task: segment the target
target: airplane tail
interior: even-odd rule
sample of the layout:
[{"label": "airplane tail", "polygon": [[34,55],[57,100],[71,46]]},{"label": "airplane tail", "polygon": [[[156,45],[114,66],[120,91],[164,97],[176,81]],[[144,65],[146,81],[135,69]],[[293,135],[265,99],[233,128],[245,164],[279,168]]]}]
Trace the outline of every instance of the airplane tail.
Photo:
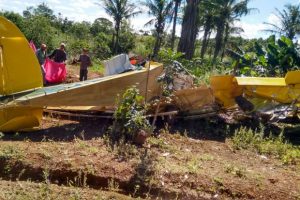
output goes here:
[{"label": "airplane tail", "polygon": [[[5,18],[0,16],[0,96],[6,96],[8,95],[13,96],[17,93],[33,90],[37,88],[41,88],[43,84],[41,69],[37,59],[27,40],[20,30],[11,22]],[[30,128],[38,125],[42,116],[42,108],[24,107],[15,107],[7,106],[7,102],[1,100],[0,109],[0,131],[10,131],[18,129],[19,130]]]}]

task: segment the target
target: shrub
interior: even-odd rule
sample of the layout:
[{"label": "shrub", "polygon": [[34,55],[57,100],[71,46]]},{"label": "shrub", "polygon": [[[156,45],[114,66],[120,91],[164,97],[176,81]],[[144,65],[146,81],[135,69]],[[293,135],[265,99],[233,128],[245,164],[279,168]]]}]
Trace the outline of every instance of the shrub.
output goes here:
[{"label": "shrub", "polygon": [[114,122],[110,130],[110,139],[113,144],[118,143],[123,140],[125,143],[129,142],[133,142],[138,134],[142,131],[149,133],[150,131],[150,124],[146,117],[146,108],[143,97],[140,95],[139,91],[135,86],[126,90],[122,97],[122,99],[118,101],[117,105],[118,105],[116,110],[114,114]]}]

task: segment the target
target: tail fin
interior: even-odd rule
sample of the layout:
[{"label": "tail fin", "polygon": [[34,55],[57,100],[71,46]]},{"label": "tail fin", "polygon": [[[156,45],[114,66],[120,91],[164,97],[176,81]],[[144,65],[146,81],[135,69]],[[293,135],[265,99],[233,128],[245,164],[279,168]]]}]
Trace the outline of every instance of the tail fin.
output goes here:
[{"label": "tail fin", "polygon": [[8,95],[19,92],[36,88],[40,88],[43,85],[41,69],[39,65],[38,61],[34,53],[30,47],[26,38],[16,26],[11,22],[5,18],[0,16],[0,95]]}]

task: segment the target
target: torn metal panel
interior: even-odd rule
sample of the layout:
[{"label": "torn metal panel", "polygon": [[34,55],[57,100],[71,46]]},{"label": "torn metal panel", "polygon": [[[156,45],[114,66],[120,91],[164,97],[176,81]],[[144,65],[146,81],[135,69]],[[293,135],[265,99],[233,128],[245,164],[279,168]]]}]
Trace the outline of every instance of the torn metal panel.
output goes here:
[{"label": "torn metal panel", "polygon": [[187,89],[181,90],[174,92],[175,98],[175,103],[182,111],[198,109],[207,105],[211,105],[215,102],[214,99],[211,89],[204,85],[194,88]]}]

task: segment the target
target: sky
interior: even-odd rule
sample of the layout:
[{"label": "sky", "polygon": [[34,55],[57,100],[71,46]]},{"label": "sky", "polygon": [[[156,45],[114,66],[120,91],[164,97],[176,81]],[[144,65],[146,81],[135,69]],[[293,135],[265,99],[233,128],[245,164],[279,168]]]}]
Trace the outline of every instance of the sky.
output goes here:
[{"label": "sky", "polygon": [[[99,4],[102,0],[28,0],[24,1],[16,0],[0,0],[0,10],[13,11],[22,14],[23,10],[30,6],[34,6],[35,7],[43,2],[45,2],[56,14],[61,13],[65,17],[71,20],[76,21],[86,21],[93,22],[97,18],[104,17],[110,19],[112,18],[106,14],[104,10]],[[259,9],[254,11],[249,15],[241,18],[240,22],[236,22],[236,26],[237,25],[244,29],[244,31],[241,36],[248,39],[261,37],[265,38],[269,35],[262,30],[269,28],[263,23],[266,22],[278,24],[278,20],[275,14],[275,8],[282,10],[286,4],[295,4],[300,3],[300,0],[252,0],[249,5],[249,7]],[[148,15],[144,7],[137,7],[143,10],[143,14],[139,15],[131,20],[131,24],[133,28],[138,31],[139,29],[148,30],[152,27],[144,27],[144,24],[151,19]],[[179,25],[175,34],[180,35],[181,29]],[[137,0],[132,2],[138,2]]]}]

